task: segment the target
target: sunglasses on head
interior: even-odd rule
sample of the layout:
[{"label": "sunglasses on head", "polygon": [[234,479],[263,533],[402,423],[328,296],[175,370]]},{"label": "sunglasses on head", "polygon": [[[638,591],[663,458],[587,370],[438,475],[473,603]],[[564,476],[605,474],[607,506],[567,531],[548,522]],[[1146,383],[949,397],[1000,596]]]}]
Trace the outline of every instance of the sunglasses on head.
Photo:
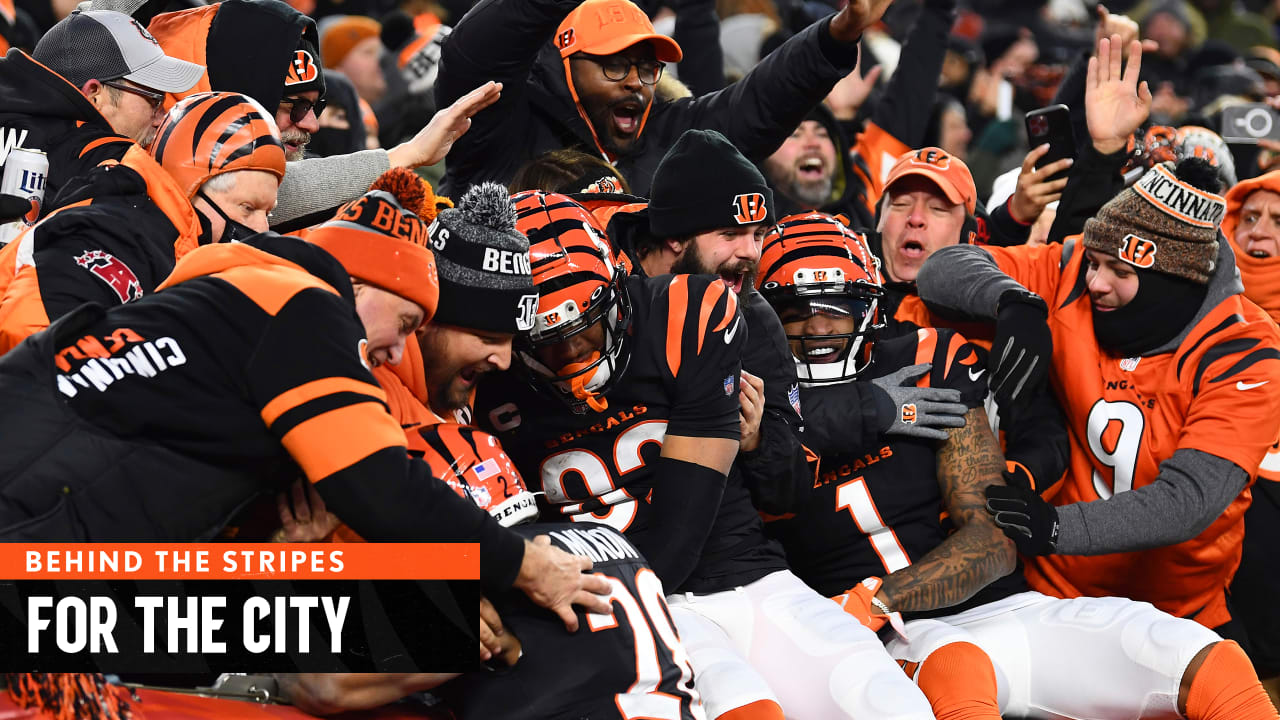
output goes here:
[{"label": "sunglasses on head", "polygon": [[318,120],[328,102],[323,98],[313,101],[300,97],[292,97],[290,98],[283,98],[280,102],[280,106],[290,106],[289,117],[294,124],[302,122],[310,112],[314,111]]}]

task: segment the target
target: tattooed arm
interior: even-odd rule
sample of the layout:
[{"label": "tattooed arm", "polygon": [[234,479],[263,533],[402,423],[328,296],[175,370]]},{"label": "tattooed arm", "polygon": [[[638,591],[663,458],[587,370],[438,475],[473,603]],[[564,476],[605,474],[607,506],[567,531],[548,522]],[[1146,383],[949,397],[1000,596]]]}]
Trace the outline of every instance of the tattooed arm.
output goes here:
[{"label": "tattooed arm", "polygon": [[961,603],[995,580],[1011,572],[1016,566],[1016,547],[994,524],[985,509],[984,487],[1002,483],[1003,457],[982,406],[967,411],[965,427],[951,429],[949,440],[939,448],[937,455],[937,474],[941,492],[949,514],[958,529],[917,562],[885,577],[877,596],[891,609],[897,611],[924,611],[948,607]]}]

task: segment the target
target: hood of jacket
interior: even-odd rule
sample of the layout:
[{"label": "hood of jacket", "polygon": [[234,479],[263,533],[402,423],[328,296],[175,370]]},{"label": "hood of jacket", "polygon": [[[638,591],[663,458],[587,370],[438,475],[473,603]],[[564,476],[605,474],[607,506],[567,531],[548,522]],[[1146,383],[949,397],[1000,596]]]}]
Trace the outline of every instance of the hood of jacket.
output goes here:
[{"label": "hood of jacket", "polygon": [[166,107],[171,107],[174,100],[199,92],[218,91],[243,93],[256,100],[274,116],[284,93],[285,78],[301,39],[305,36],[316,48],[320,47],[314,20],[278,0],[224,0],[215,4],[159,15],[153,19],[148,28],[167,55],[206,66],[207,70],[194,87],[184,93],[167,96]]},{"label": "hood of jacket", "polygon": [[1243,206],[1250,194],[1258,190],[1268,190],[1280,194],[1280,171],[1274,171],[1236,184],[1225,196],[1227,207],[1221,226],[1222,232],[1230,243],[1243,283],[1245,296],[1265,310],[1274,321],[1280,324],[1280,256],[1267,258],[1252,257],[1236,244],[1234,237]]},{"label": "hood of jacket", "polygon": [[[26,116],[97,125],[107,132],[112,132],[110,124],[80,92],[75,86],[25,53],[15,48],[10,50],[0,61],[0,121],[0,142],[7,148],[9,143],[3,119],[8,116]],[[25,143],[24,147],[40,147],[36,144]]]}]

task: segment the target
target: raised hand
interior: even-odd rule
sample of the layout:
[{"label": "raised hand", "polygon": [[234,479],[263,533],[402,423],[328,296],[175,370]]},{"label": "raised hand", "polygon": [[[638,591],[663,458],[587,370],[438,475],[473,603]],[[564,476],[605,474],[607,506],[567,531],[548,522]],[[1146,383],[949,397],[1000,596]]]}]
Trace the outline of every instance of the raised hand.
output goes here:
[{"label": "raised hand", "polygon": [[1067,182],[1066,177],[1055,180],[1051,179],[1056,174],[1074,164],[1072,158],[1064,158],[1037,169],[1034,164],[1050,150],[1048,143],[1032,149],[1025,157],[1017,182],[1016,190],[1010,201],[1009,210],[1014,219],[1024,224],[1032,223],[1037,219],[1047,204],[1059,200]]},{"label": "raised hand", "polygon": [[1119,35],[1113,35],[1110,39],[1104,38],[1099,43],[1096,55],[1089,60],[1086,81],[1085,104],[1088,127],[1095,149],[1104,154],[1110,154],[1124,149],[1133,133],[1148,117],[1152,103],[1152,94],[1146,82],[1139,82],[1143,45],[1135,39],[1130,43],[1128,61],[1122,64]]},{"label": "raised hand", "polygon": [[857,41],[864,31],[879,21],[893,0],[850,0],[846,6],[831,20],[830,31],[832,37],[839,42],[848,44]]},{"label": "raised hand", "polygon": [[502,88],[502,83],[490,81],[460,98],[449,106],[437,112],[428,123],[411,139],[397,146],[388,152],[391,166],[413,168],[425,165],[433,165],[443,160],[456,141],[470,129],[472,116],[499,100]]},{"label": "raised hand", "polygon": [[853,71],[834,85],[825,102],[837,119],[844,121],[852,120],[875,86],[884,67],[878,64],[863,77],[861,71],[861,51],[858,60]]}]

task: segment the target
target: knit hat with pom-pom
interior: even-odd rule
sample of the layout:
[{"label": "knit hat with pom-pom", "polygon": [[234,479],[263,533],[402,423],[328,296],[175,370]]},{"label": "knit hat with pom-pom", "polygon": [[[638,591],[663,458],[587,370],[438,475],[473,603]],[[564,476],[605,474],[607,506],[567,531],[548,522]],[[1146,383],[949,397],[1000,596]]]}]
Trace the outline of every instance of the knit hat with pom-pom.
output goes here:
[{"label": "knit hat with pom-pom", "polygon": [[440,300],[434,322],[478,330],[513,334],[531,329],[538,299],[530,271],[528,240],[515,228],[516,212],[505,187],[494,183],[482,183],[468,190],[456,207],[441,210],[429,230],[429,244],[436,254],[440,286]]}]

